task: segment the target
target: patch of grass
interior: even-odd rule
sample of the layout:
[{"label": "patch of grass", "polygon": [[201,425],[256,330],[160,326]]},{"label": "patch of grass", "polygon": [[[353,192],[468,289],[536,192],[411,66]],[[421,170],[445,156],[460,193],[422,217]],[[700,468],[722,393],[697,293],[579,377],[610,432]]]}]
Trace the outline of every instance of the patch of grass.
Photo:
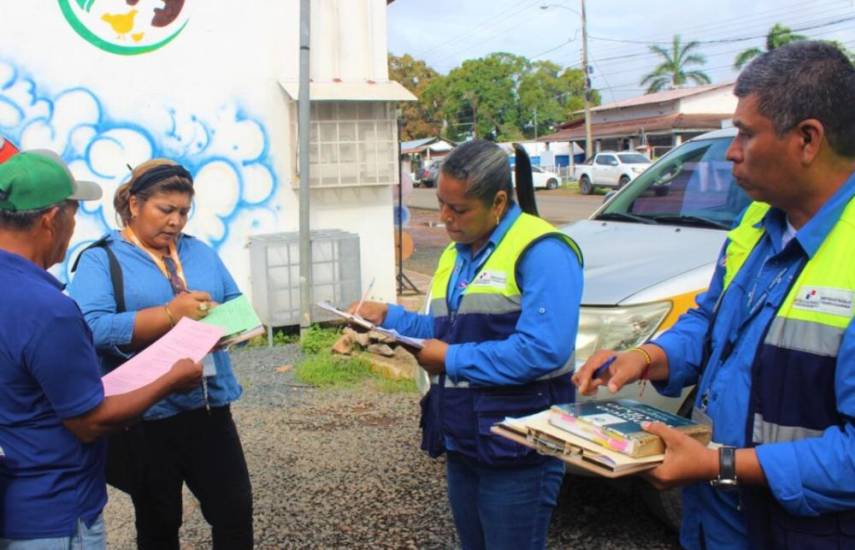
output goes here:
[{"label": "patch of grass", "polygon": [[[275,329],[273,333],[273,346],[281,346],[299,342],[299,331],[296,332],[292,330],[284,329]],[[246,343],[247,347],[268,347],[268,338],[266,332],[266,333],[253,338]]]},{"label": "patch of grass", "polygon": [[395,380],[377,376],[373,383],[375,387],[382,392],[395,394],[404,393],[417,393],[417,387],[414,380],[408,379],[395,379]]},{"label": "patch of grass", "polygon": [[370,369],[370,363],[365,359],[357,357],[344,357],[331,354],[328,350],[308,354],[295,366],[295,377],[301,382],[321,387],[346,387],[353,386],[375,376]]},{"label": "patch of grass", "polygon": [[407,393],[417,393],[417,388],[414,380],[402,379],[395,380],[386,378],[372,371],[370,361],[363,357],[348,357],[335,355],[326,350],[316,353],[307,354],[295,366],[295,377],[299,382],[323,388],[344,387],[353,387],[363,384],[369,384],[381,392],[394,394]]},{"label": "patch of grass", "polygon": [[341,328],[323,328],[317,325],[312,325],[303,335],[300,340],[300,344],[303,351],[308,354],[317,353],[324,351],[328,351],[340,336],[341,332]]}]

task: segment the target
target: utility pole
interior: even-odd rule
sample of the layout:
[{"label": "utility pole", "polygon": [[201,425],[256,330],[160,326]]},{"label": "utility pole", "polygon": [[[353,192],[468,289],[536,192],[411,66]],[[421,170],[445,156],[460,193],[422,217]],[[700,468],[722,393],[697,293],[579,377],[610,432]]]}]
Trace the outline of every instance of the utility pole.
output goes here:
[{"label": "utility pole", "polygon": [[301,315],[300,319],[301,335],[311,326],[312,283],[312,268],[310,226],[310,176],[309,157],[310,135],[310,0],[301,0],[300,5],[299,95],[298,100],[298,128],[300,185],[299,198],[299,239]]},{"label": "utility pole", "polygon": [[538,128],[537,113],[537,109],[535,106],[534,113],[534,136],[535,142],[538,138]]},{"label": "utility pole", "polygon": [[593,154],[593,148],[590,110],[591,86],[588,56],[588,45],[587,36],[586,17],[585,0],[581,0],[581,6],[582,46],[582,63],[584,74],[584,116],[586,143],[585,149],[586,159],[592,158]]},{"label": "utility pole", "polygon": [[[579,14],[581,18],[582,36],[582,67],[584,74],[584,116],[586,143],[585,150],[586,158],[590,159],[593,154],[593,145],[590,114],[591,89],[590,70],[588,59],[588,51],[587,32],[585,0],[580,0],[581,6],[581,10]],[[554,7],[564,9],[577,14],[577,11],[563,4],[546,4],[539,7],[544,10]]]}]

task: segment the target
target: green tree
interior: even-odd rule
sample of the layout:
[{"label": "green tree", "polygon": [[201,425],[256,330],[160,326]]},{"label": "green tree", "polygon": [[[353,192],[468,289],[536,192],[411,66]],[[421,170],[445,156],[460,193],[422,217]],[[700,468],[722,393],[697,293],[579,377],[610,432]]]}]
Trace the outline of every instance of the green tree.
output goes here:
[{"label": "green tree", "polygon": [[[445,137],[454,140],[476,137],[505,141],[519,140],[547,133],[553,129],[555,124],[571,117],[572,113],[582,107],[584,83],[582,71],[575,69],[565,69],[554,63],[546,61],[531,62],[527,58],[506,53],[494,53],[482,58],[465,61],[446,76],[433,79],[422,95],[421,100],[432,107],[445,122]],[[594,94],[594,101],[599,103],[599,94]]]},{"label": "green tree", "polygon": [[700,66],[706,64],[706,57],[699,53],[695,53],[700,44],[696,41],[689,41],[683,45],[680,35],[674,35],[670,51],[658,45],[650,45],[650,51],[660,56],[663,60],[654,70],[643,78],[641,82],[641,86],[647,86],[646,94],[658,92],[666,88],[670,89],[683,87],[690,80],[700,85],[712,82],[708,75],[700,70],[689,69],[689,66],[694,65]]},{"label": "green tree", "polygon": [[483,58],[465,61],[442,79],[431,84],[426,91],[427,100],[435,102],[448,122],[447,136],[457,140],[469,136],[496,139],[515,139],[522,133],[512,132],[512,128],[519,128],[519,112],[517,104],[517,84],[521,75],[528,70],[530,64],[526,58],[506,53],[493,53]]},{"label": "green tree", "polygon": [[[806,39],[806,36],[793,33],[791,29],[776,22],[766,35],[765,44],[765,51],[770,51],[787,44],[797,41]],[[740,52],[736,57],[734,63],[734,68],[739,70],[749,61],[765,52],[759,48],[753,47]]]},{"label": "green tree", "polygon": [[422,60],[418,60],[407,54],[400,57],[390,54],[388,58],[390,79],[400,83],[418,98],[417,102],[410,101],[401,103],[403,122],[402,139],[408,140],[435,136],[439,134],[441,127],[441,122],[435,119],[436,108],[422,98],[424,91],[434,79],[439,78],[439,74]]},{"label": "green tree", "polygon": [[[558,65],[549,61],[539,61],[533,63],[530,71],[521,76],[518,87],[520,118],[525,137],[535,138],[553,131],[556,125],[574,117],[574,113],[584,107],[584,73],[579,69],[563,69]],[[599,93],[594,93],[594,104],[599,104]]]}]

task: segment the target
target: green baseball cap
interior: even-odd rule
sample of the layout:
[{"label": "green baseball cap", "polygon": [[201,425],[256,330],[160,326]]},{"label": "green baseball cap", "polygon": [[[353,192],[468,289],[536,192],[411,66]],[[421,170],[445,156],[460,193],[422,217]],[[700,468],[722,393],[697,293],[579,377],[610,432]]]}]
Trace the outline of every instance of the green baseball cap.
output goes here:
[{"label": "green baseball cap", "polygon": [[67,166],[56,153],[46,150],[31,150],[17,153],[0,164],[0,210],[13,211],[37,210],[58,204],[66,200],[96,200],[101,198],[103,190],[95,183],[75,179]]}]

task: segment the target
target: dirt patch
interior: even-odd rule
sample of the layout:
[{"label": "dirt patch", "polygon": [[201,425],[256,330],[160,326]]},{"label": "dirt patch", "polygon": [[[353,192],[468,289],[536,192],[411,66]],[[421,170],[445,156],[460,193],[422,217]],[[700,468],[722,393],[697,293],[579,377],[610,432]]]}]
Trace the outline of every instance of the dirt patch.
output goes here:
[{"label": "dirt patch", "polygon": [[412,256],[403,262],[404,269],[413,271],[427,275],[431,275],[435,270],[439,256],[448,244],[450,240],[444,226],[440,225],[438,211],[410,208],[411,217],[406,230],[413,237],[414,251]]}]

